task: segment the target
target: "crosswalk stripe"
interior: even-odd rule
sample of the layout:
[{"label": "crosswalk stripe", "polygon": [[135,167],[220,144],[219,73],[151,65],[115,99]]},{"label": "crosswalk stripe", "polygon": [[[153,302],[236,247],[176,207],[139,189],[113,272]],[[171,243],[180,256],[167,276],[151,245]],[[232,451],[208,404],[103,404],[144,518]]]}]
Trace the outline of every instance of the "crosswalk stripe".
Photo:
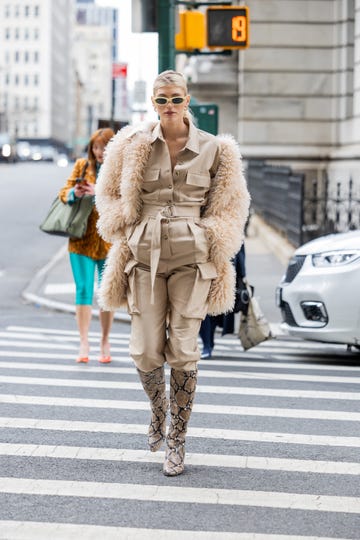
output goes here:
[{"label": "crosswalk stripe", "polygon": [[[5,339],[14,339],[22,341],[23,340],[46,342],[52,341],[55,342],[64,342],[64,336],[50,335],[43,335],[40,333],[35,333],[31,334],[27,333],[7,332],[0,332],[0,338]],[[123,338],[111,338],[112,343],[117,344],[129,344],[129,338]],[[67,336],[66,339],[67,342],[73,342],[77,344],[79,343],[79,336]],[[89,336],[88,340],[90,343],[99,341],[99,338],[94,336]]]},{"label": "crosswalk stripe", "polygon": [[[23,342],[7,340],[0,340],[0,346],[15,347],[23,347],[41,349],[73,350],[77,351],[78,347],[75,345],[63,343],[37,342],[29,341]],[[112,349],[113,352],[123,352],[128,353],[130,347],[119,347],[113,346]],[[93,350],[100,350],[100,347],[94,347]]]},{"label": "crosswalk stripe", "polygon": [[[244,469],[249,469],[327,474],[360,475],[360,463],[352,462],[345,462],[271,458],[267,457],[209,454],[187,453],[186,458],[187,465]],[[164,462],[164,452],[154,453],[150,451],[112,448],[76,447],[72,446],[0,443],[0,456],[42,457],[60,459],[91,460],[124,462],[139,462],[160,463]]]},{"label": "crosswalk stripe", "polygon": [[[309,391],[300,389],[294,390],[271,389],[252,387],[236,387],[224,386],[204,385],[198,384],[197,389],[198,393],[226,394],[260,396],[288,397],[297,398],[331,399],[356,401],[360,400],[360,393],[354,392]],[[0,362],[0,369],[4,368],[25,370],[52,371],[78,373],[80,368],[78,366],[48,365],[32,363],[26,363]],[[80,386],[67,379],[42,378],[16,377],[10,377],[14,380],[12,382],[9,376],[1,376],[2,381],[12,384],[28,384],[52,386]],[[125,390],[142,390],[142,386],[140,382],[108,381],[104,381],[86,380],[82,379],[81,384],[87,381],[89,387],[104,388],[111,388]],[[86,366],[86,373],[117,373],[118,369],[109,367],[94,367]],[[201,371],[199,379],[201,380]]]},{"label": "crosswalk stripe", "polygon": [[[334,538],[327,537],[253,533],[249,532],[241,533],[205,531],[160,529],[131,528],[108,526],[55,523],[33,522],[27,521],[23,522],[17,521],[0,521],[0,529],[3,533],[4,537],[13,540],[55,540],[75,540],[79,539],[96,540],[100,538],[104,540],[169,540],[170,537],[173,540],[334,540]],[[336,540],[350,540],[337,537]]]},{"label": "crosswalk stripe", "polygon": [[[239,363],[235,364],[235,361],[217,360],[213,358],[210,360],[200,360],[200,367],[203,366],[244,367],[258,368],[285,369],[313,371],[322,371],[322,370],[338,372],[348,372],[357,373],[357,367],[324,365],[294,362],[275,362],[271,360],[263,361],[256,359],[252,359],[250,362],[238,357]],[[27,352],[19,353],[15,351],[6,350],[0,351],[0,357],[15,356],[34,358],[39,357],[39,353]],[[69,359],[74,360],[74,355],[60,354],[61,355],[49,353],[49,358]],[[133,360],[128,356],[122,356],[120,359],[133,362]],[[47,353],[42,357],[47,358],[48,354]],[[2,361],[0,365],[6,367]]]},{"label": "crosswalk stripe", "polygon": [[[21,326],[11,325],[6,328],[7,331],[24,332],[31,333],[38,332],[44,334],[60,335],[69,336],[79,336],[79,331],[75,330],[51,329],[43,327],[37,327]],[[125,333],[113,331],[111,335],[115,337],[128,337],[130,333]],[[89,336],[94,336],[101,337],[101,332],[95,331],[89,331]]]},{"label": "crosswalk stripe", "polygon": [[[204,366],[215,366],[239,368],[245,367],[262,368],[267,368],[271,369],[276,368],[302,370],[314,370],[319,371],[323,370],[330,371],[339,371],[342,373],[348,371],[354,372],[357,369],[344,366],[343,370],[341,366],[313,365],[300,363],[294,360],[290,363],[282,362],[274,362],[270,359],[263,363],[264,355],[251,355],[251,362],[247,362],[238,356],[234,356],[234,360],[216,360],[214,357],[210,360],[201,360],[199,364],[200,368]],[[0,357],[9,358],[29,358],[67,360],[75,361],[75,354],[59,353],[6,350],[0,350]],[[133,366],[133,360],[128,356],[117,356],[112,353],[113,365],[119,363],[131,363]]]},{"label": "crosswalk stripe", "polygon": [[204,504],[260,507],[304,510],[322,512],[339,512],[356,514],[360,513],[360,498],[345,496],[333,496],[313,494],[305,494],[281,492],[201,488],[154,485],[92,482],[84,481],[51,480],[1,477],[0,493],[43,495],[66,497],[79,497],[146,501],[171,502],[191,504]]},{"label": "crosswalk stripe", "polygon": [[[77,356],[73,353],[69,354],[63,353],[36,352],[26,351],[20,351],[0,350],[0,357],[11,358],[43,359],[56,360],[70,360],[74,363]],[[120,363],[128,363],[133,365],[133,360],[129,357],[112,355],[113,364]],[[50,365],[56,366],[58,364],[47,364]],[[0,361],[0,367],[4,363]],[[29,367],[31,364],[29,361]],[[230,364],[233,365],[233,363]]]},{"label": "crosswalk stripe", "polygon": [[[346,376],[342,377],[336,376],[296,374],[263,372],[231,371],[220,371],[204,369],[200,372],[203,377],[225,378],[238,379],[272,380],[282,380],[310,382],[354,384],[360,384],[360,377],[356,377]],[[118,367],[118,374],[135,374],[135,366],[131,368]]]},{"label": "crosswalk stripe", "polygon": [[[63,335],[78,336],[78,331],[76,330],[51,329],[44,327],[37,327],[14,325],[10,325],[5,329],[10,332],[20,332],[31,333],[38,332],[44,334]],[[290,343],[294,343],[295,348],[301,348],[313,350],[315,348],[321,349],[325,346],[330,346],[330,344],[321,344],[316,342],[296,341],[291,339]],[[111,337],[128,337],[130,333],[118,332],[114,329],[111,334]],[[225,340],[233,344],[239,344],[239,338],[220,337],[221,340]],[[271,346],[280,340],[273,339],[260,344],[260,347]],[[101,332],[95,331],[90,331],[88,336],[101,336]],[[342,347],[335,345],[331,345],[331,347]]]},{"label": "crosswalk stripe", "polygon": [[[320,446],[339,446],[356,448],[360,448],[360,437],[345,437],[328,435],[296,434],[294,433],[253,431],[188,427],[188,435],[195,438],[218,439],[241,441],[250,441],[281,444],[290,444]],[[66,432],[78,431],[100,433],[125,434],[146,434],[148,427],[141,424],[129,424],[80,421],[53,420],[34,418],[0,417],[0,428],[15,429],[27,429],[50,430]]]},{"label": "crosswalk stripe", "polygon": [[[266,417],[307,419],[330,420],[337,420],[353,422],[358,422],[360,419],[360,413],[348,411],[336,411],[304,409],[294,409],[263,407],[251,407],[227,405],[195,404],[192,410],[196,413],[205,414],[216,414],[246,416],[255,416]],[[15,394],[0,394],[0,403],[4,403],[20,405],[34,405],[59,406],[89,408],[99,408],[129,410],[149,410],[149,406],[148,402],[136,401],[93,399],[89,399],[69,397],[57,397],[31,396]],[[70,381],[66,380],[62,386],[66,386],[79,387],[83,388],[87,386],[83,381]],[[52,383],[48,381],[43,381],[44,386]],[[5,383],[7,378],[2,378]]]}]

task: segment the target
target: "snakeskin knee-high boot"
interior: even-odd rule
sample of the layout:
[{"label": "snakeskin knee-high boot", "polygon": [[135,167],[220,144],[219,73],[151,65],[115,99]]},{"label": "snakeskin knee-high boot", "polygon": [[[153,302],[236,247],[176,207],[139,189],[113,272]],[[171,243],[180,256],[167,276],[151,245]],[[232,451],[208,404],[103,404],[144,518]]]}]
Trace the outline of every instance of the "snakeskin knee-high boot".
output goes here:
[{"label": "snakeskin knee-high boot", "polygon": [[167,446],[163,471],[164,475],[169,476],[175,476],[181,474],[184,470],[185,444],[185,439],[188,423],[191,415],[197,380],[197,370],[187,371],[171,369],[170,390],[170,403],[171,421],[166,440]]},{"label": "snakeskin knee-high boot", "polygon": [[148,442],[150,451],[155,452],[159,450],[165,438],[166,430],[166,415],[168,407],[168,401],[166,398],[166,393],[165,374],[164,367],[160,367],[150,372],[144,372],[137,369],[141,382],[146,393],[150,400],[151,411],[152,413],[148,433]]}]

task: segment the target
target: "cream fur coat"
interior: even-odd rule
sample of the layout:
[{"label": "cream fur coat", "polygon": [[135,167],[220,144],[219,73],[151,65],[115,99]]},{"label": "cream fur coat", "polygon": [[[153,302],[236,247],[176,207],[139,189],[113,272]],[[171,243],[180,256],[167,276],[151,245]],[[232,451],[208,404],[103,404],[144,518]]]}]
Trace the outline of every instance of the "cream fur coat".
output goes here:
[{"label": "cream fur coat", "polygon": [[[113,311],[118,308],[126,306],[127,277],[124,270],[130,254],[125,235],[125,228],[140,221],[142,207],[141,194],[143,175],[151,150],[151,132],[155,123],[136,128],[129,126],[124,128],[108,143],[103,164],[96,185],[96,205],[99,213],[98,230],[103,239],[113,244],[108,256],[99,293],[99,303],[102,309]],[[216,175],[212,179],[206,205],[202,213],[201,223],[207,232],[210,249],[210,259],[217,269],[217,276],[212,282],[209,294],[209,314],[214,315],[231,311],[234,303],[235,285],[235,273],[231,259],[242,246],[245,224],[247,219],[250,199],[243,173],[238,145],[230,135],[218,135],[217,139],[220,151],[219,165]]]}]

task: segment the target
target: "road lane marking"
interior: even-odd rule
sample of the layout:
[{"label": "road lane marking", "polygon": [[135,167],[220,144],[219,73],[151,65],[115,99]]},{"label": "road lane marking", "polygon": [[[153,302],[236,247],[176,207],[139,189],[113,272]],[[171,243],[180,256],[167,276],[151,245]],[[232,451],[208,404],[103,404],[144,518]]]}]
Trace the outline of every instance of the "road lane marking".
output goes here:
[{"label": "road lane marking", "polygon": [[169,540],[170,537],[173,540],[350,540],[343,538],[336,538],[308,536],[254,533],[252,532],[247,533],[229,532],[179,530],[134,528],[92,525],[82,525],[66,523],[56,523],[9,521],[0,521],[0,529],[6,538],[13,540],[55,540],[74,540],[79,539],[96,540],[100,538],[104,540]]},{"label": "road lane marking", "polygon": [[[212,439],[220,439],[238,441],[250,441],[281,444],[290,444],[333,447],[334,446],[360,448],[360,437],[333,436],[327,435],[298,434],[281,432],[272,432],[220,429],[204,428],[195,428],[189,427],[187,432],[189,437]],[[9,429],[27,429],[50,430],[65,432],[72,432],[76,431],[100,433],[125,434],[147,434],[148,426],[140,424],[124,424],[120,423],[55,420],[32,418],[0,417],[0,428]]]},{"label": "road lane marking", "polygon": [[270,508],[276,508],[325,512],[360,514],[360,498],[344,496],[331,496],[315,494],[305,494],[280,492],[201,488],[119,483],[111,482],[104,483],[100,482],[53,480],[1,477],[0,493],[5,493],[55,496],[131,500],[143,501],[172,502],[190,504],[204,504]]},{"label": "road lane marking", "polygon": [[[283,373],[260,372],[232,371],[220,371],[204,369],[201,373],[203,377],[227,378],[236,379],[274,380],[302,381],[303,382],[337,383],[348,384],[360,384],[360,377],[355,377],[347,376],[341,377],[339,376],[295,374]],[[70,345],[29,343],[27,346],[31,348],[40,348],[61,349],[76,350],[76,348]],[[128,348],[112,347],[112,352],[128,352]],[[2,343],[0,340],[0,346],[2,345],[19,347],[18,341],[13,343],[8,342]],[[128,368],[119,367],[119,373],[124,373],[128,372]]]},{"label": "road lane marking", "polygon": [[[193,466],[220,467],[240,469],[248,469],[325,474],[360,475],[360,463],[314,460],[308,460],[251,456],[186,453],[186,463]],[[112,448],[83,447],[52,445],[22,444],[0,443],[0,455],[18,457],[41,457],[59,459],[91,460],[123,462],[136,462],[163,463],[165,454],[163,451],[155,453],[149,451]]]},{"label": "road lane marking", "polygon": [[[275,407],[252,407],[225,405],[200,404],[194,403],[193,412],[200,414],[210,414],[246,416],[253,416],[277,418],[313,419],[322,420],[356,422],[360,422],[360,413],[349,411],[338,411],[303,409],[291,409]],[[15,394],[0,394],[0,403],[5,403],[15,405],[33,405],[55,407],[101,408],[121,410],[136,410],[149,411],[149,403],[145,401],[136,401],[76,398],[72,397],[36,396],[31,396]],[[59,384],[59,386],[83,387],[98,387],[98,381],[92,381],[93,385],[83,384],[88,381],[79,380],[73,381],[64,380],[63,384]],[[43,379],[42,384],[47,386],[51,384],[52,380]],[[11,377],[2,377],[2,382],[7,382]],[[101,383],[103,388],[106,388],[106,381]],[[30,378],[29,384],[35,384]]]},{"label": "road lane marking", "polygon": [[[302,389],[294,390],[271,389],[254,387],[240,387],[205,385],[198,384],[197,388],[197,392],[201,393],[242,395],[297,398],[324,399],[360,401],[360,393],[352,392],[312,391]],[[53,372],[79,373],[82,368],[78,366],[70,366],[62,365],[13,362],[0,362],[0,369],[23,370]],[[143,390],[141,383],[124,381],[102,381],[88,380],[81,379],[81,384],[86,380],[89,386],[99,388],[111,388],[125,390]],[[42,378],[18,377],[13,377],[14,381],[6,381],[11,384],[31,384],[44,385],[44,379],[48,386],[79,386],[71,382],[67,385],[67,379]],[[86,368],[86,374],[93,373],[109,373],[116,374],[119,368],[106,367],[98,366],[92,367],[88,365]],[[200,370],[199,380],[201,380],[202,373]],[[5,380],[5,376],[0,376],[1,380]]]}]

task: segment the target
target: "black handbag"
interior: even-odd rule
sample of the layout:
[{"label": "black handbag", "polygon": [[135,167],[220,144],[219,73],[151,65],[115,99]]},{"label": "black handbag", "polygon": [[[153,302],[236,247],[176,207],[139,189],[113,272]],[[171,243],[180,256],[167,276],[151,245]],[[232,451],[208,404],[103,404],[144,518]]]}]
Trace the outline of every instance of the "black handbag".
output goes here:
[{"label": "black handbag", "polygon": [[[254,287],[245,283],[243,278],[236,278],[235,301],[233,311],[235,313],[242,312],[245,316],[247,313],[250,299],[254,294]],[[251,293],[249,295],[249,288]]]},{"label": "black handbag", "polygon": [[[93,196],[89,195],[85,195],[71,204],[63,203],[58,196],[54,200],[46,217],[40,226],[40,230],[49,234],[79,239],[83,237],[87,229],[88,219],[93,207]],[[80,179],[83,180],[89,162],[85,162]]]}]

